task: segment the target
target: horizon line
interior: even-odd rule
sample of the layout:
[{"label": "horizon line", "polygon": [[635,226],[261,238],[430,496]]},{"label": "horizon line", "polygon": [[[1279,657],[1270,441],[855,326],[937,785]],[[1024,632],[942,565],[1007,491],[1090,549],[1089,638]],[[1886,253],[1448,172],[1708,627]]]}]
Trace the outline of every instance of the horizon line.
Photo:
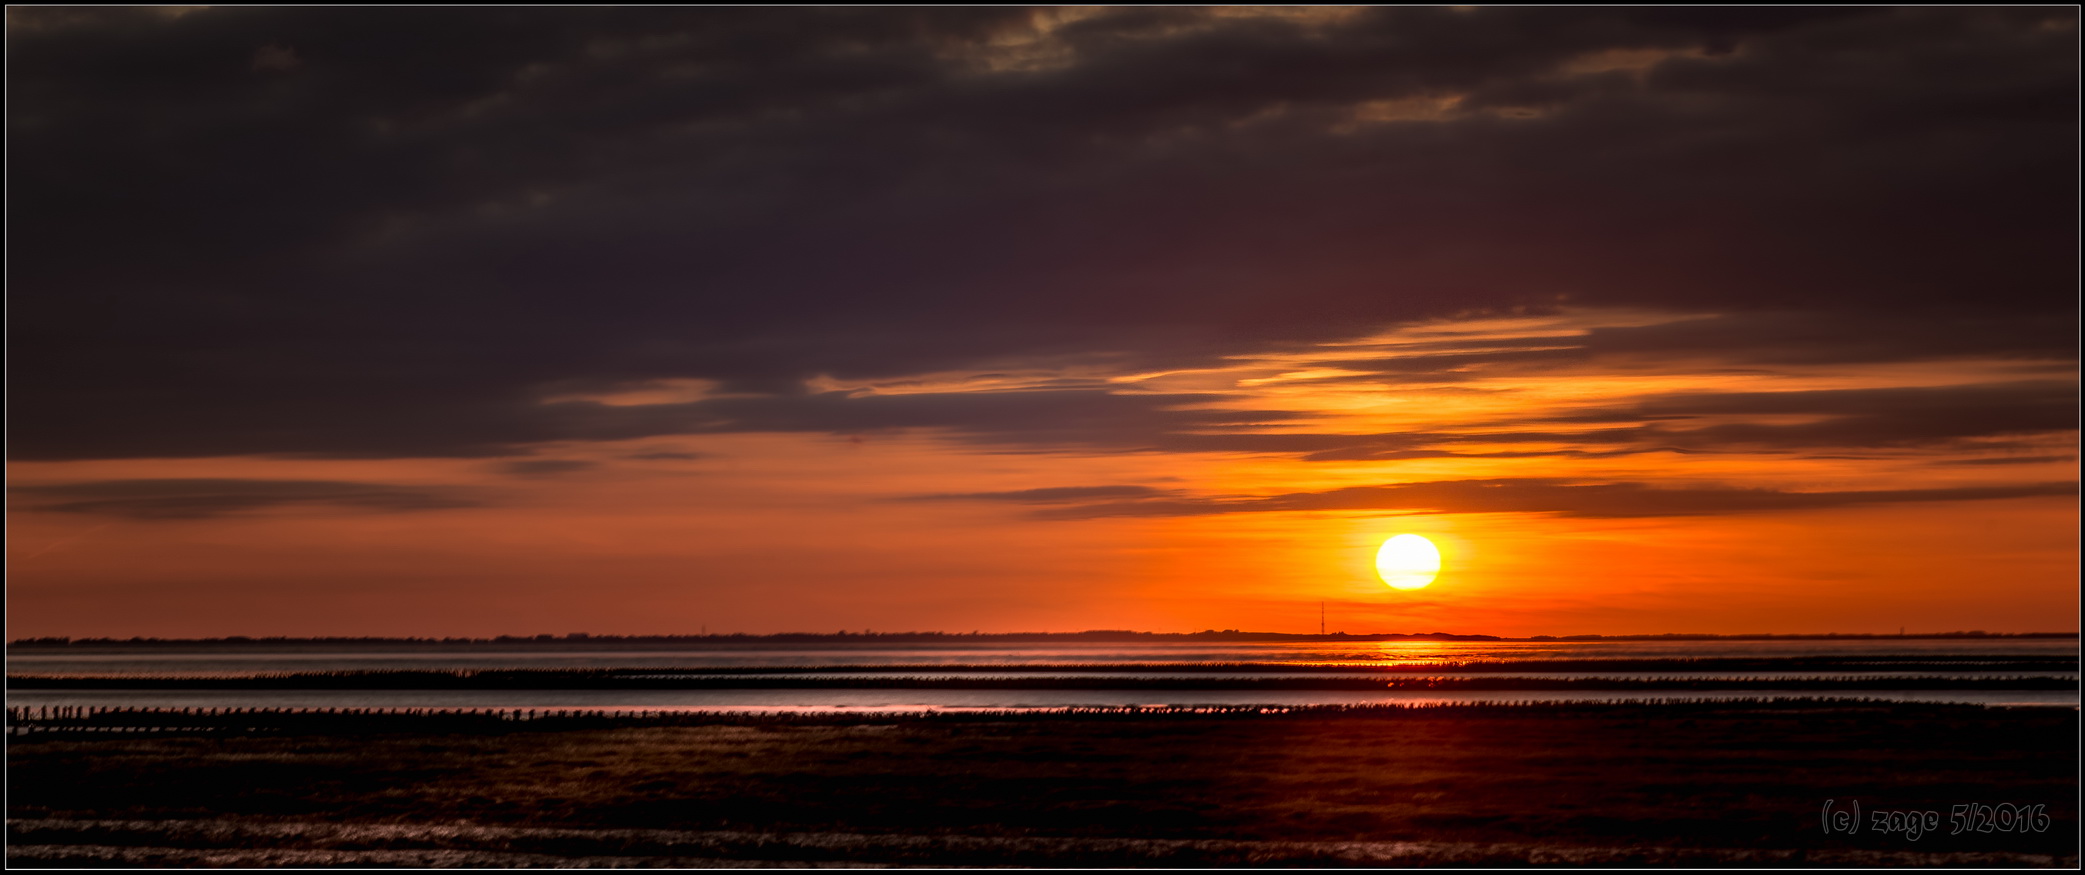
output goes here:
[{"label": "horizon line", "polygon": [[93,645],[174,644],[407,643],[420,644],[508,644],[648,642],[676,641],[695,642],[764,640],[825,641],[872,639],[1147,638],[1318,641],[1412,640],[1529,642],[1699,640],[1772,640],[2024,638],[2080,638],[2080,632],[1992,632],[1981,630],[1904,633],[1665,633],[1505,636],[1471,633],[1428,632],[1308,633],[1209,629],[1196,632],[1157,632],[1113,629],[1098,629],[1073,632],[956,632],[922,631],[890,632],[865,631],[749,633],[666,633],[644,634],[588,633],[505,635],[486,637],[383,636],[379,635],[162,637],[142,636],[42,636],[7,640],[6,647]]}]

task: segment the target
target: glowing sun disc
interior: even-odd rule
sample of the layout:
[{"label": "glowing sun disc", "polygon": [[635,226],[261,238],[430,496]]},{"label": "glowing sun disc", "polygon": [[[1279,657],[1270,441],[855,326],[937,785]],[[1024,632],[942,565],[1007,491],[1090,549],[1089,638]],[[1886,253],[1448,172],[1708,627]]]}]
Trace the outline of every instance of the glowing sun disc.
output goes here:
[{"label": "glowing sun disc", "polygon": [[1394,588],[1404,590],[1423,588],[1434,581],[1440,571],[1441,559],[1438,549],[1425,537],[1414,534],[1398,534],[1386,540],[1377,553],[1376,566],[1379,575],[1385,583]]}]

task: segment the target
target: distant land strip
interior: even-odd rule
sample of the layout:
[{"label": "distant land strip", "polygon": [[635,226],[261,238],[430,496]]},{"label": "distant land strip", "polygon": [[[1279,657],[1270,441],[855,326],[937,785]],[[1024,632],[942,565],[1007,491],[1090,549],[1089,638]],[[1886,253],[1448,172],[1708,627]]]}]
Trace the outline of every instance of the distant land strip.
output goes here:
[{"label": "distant land strip", "polygon": [[452,645],[583,644],[590,646],[614,645],[783,644],[822,643],[1112,643],[1227,642],[1347,643],[1382,641],[1606,642],[2000,639],[2079,639],[2079,632],[1992,633],[1980,630],[1905,634],[1845,633],[1762,634],[1715,634],[1675,633],[1632,635],[1581,635],[1513,637],[1440,632],[1420,633],[1343,633],[1317,634],[1243,631],[1233,629],[1180,633],[1097,630],[1077,632],[964,633],[928,632],[870,632],[680,635],[600,635],[585,633],[492,636],[488,638],[458,637],[388,637],[384,636],[159,638],[138,636],[129,638],[52,636],[16,639],[6,643],[8,648],[166,646]]},{"label": "distant land strip", "polygon": [[831,690],[835,689],[914,690],[1025,690],[1428,691],[1907,690],[2077,690],[2078,678],[2041,675],[2018,677],[1965,676],[1713,677],[1661,677],[1657,678],[1484,676],[1286,677],[1088,675],[977,676],[725,675],[576,670],[425,671],[348,671],[228,676],[92,676],[8,675],[9,690],[564,690]]},{"label": "distant land strip", "polygon": [[[156,677],[369,677],[390,673],[432,672],[497,682],[498,678],[513,676],[581,681],[599,678],[681,676],[785,676],[815,674],[914,674],[932,676],[963,674],[1028,675],[1071,672],[1086,674],[1148,674],[1156,672],[1188,674],[1375,675],[1538,672],[1545,673],[1720,673],[1913,672],[1958,673],[2079,671],[2078,656],[1979,654],[1926,655],[1750,657],[1692,657],[1641,659],[1491,659],[1434,662],[1298,663],[1212,662],[873,664],[842,664],[799,666],[675,666],[596,668],[343,669],[303,672],[269,671],[199,674],[152,673]],[[31,678],[139,677],[136,672],[22,671],[10,677]]]}]

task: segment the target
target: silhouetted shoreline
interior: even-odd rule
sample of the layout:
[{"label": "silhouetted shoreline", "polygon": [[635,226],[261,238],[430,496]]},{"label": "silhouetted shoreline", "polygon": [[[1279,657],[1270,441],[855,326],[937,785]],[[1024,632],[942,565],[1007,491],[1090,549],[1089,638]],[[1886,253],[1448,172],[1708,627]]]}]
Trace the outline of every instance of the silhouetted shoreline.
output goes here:
[{"label": "silhouetted shoreline", "polygon": [[494,636],[490,638],[389,637],[385,636],[160,638],[48,637],[17,639],[5,644],[11,649],[150,646],[155,647],[324,646],[514,646],[573,646],[740,645],[978,643],[1001,644],[1025,643],[1322,642],[1416,641],[1501,642],[1823,641],[2005,639],[2079,639],[2078,632],[1995,633],[1982,631],[1898,634],[1848,633],[1784,634],[1712,634],[1678,633],[1634,635],[1579,635],[1512,637],[1441,632],[1419,633],[1345,633],[1313,634],[1219,630],[1184,633],[1091,630],[1079,632],[997,633],[869,632],[682,635],[598,635],[585,633]]},{"label": "silhouetted shoreline", "polygon": [[[1416,675],[1460,675],[1670,673],[1677,675],[1715,675],[1719,673],[1773,673],[1777,675],[1911,673],[1959,675],[2080,671],[2078,656],[2021,656],[2017,654],[1966,654],[1865,656],[1684,656],[1680,658],[1479,658],[1425,662],[1233,662],[1010,662],[884,662],[880,665],[735,665],[731,667],[647,667],[643,669],[341,669],[337,671],[257,671],[253,673],[189,673],[185,675],[137,675],[133,673],[7,673],[9,690],[48,690],[52,687],[109,687],[113,690],[169,690],[175,687],[265,687],[269,690],[325,690],[329,687],[392,687],[396,690],[567,690],[571,687],[621,687],[625,690],[690,690],[708,685],[905,685],[905,681],[956,681],[972,674],[981,685],[1035,685],[1025,681],[1077,681],[1081,683],[1114,683],[1105,679],[1064,675],[1118,675],[1122,681],[1167,682],[1163,675],[1285,675],[1281,677],[1212,677],[1218,683],[1307,679],[1313,675],[1336,675],[1374,685]],[[1174,677],[1173,681],[1188,683],[1192,677]]]},{"label": "silhouetted shoreline", "polygon": [[[1915,677],[1860,675],[1837,677],[1519,677],[1504,670],[1477,677],[1438,677],[1439,672],[1382,673],[1374,677],[1254,677],[1142,676],[1126,673],[1066,676],[1034,671],[977,676],[944,673],[894,676],[818,672],[731,674],[703,670],[663,674],[655,670],[352,671],[222,676],[64,676],[8,675],[9,691],[43,690],[192,691],[329,690],[640,690],[644,691],[751,690],[1072,690],[1235,691],[1241,694],[1269,691],[1376,691],[1761,690],[1795,691],[1842,690],[2076,690],[2078,679],[2052,676],[1990,677],[1936,673]],[[2028,670],[2076,672],[2077,663],[2035,662]],[[2020,671],[2010,665],[1995,670]]]}]

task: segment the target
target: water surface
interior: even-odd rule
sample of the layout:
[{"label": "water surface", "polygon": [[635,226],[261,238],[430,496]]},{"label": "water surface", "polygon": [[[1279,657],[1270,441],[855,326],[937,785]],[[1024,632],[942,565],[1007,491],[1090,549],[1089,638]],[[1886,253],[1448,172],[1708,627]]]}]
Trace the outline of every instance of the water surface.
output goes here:
[{"label": "water surface", "polygon": [[274,645],[26,649],[8,652],[9,674],[216,675],[371,670],[690,668],[808,668],[839,665],[1044,665],[1141,663],[1432,664],[1474,661],[1836,657],[1851,659],[1904,657],[1940,661],[1980,656],[2077,658],[2080,642],[2072,639],[1886,639],[1767,641],[1465,642],[1296,642],[1013,644],[964,643],[893,645],[727,643],[629,647],[457,645]]}]

